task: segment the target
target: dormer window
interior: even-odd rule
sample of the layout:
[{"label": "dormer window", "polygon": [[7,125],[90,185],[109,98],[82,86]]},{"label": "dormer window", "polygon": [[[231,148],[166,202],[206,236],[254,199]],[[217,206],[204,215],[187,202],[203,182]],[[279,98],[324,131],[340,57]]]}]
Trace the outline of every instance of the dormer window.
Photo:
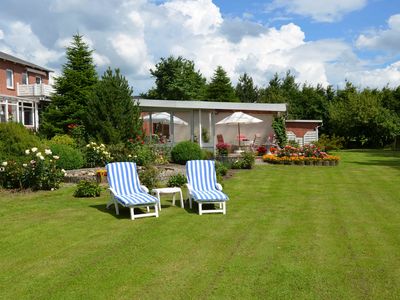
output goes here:
[{"label": "dormer window", "polygon": [[14,79],[13,70],[9,69],[7,69],[6,72],[6,80],[7,88],[10,89],[14,89]]},{"label": "dormer window", "polygon": [[28,85],[28,74],[29,73],[26,72],[22,73],[22,82],[20,82],[24,85]]}]

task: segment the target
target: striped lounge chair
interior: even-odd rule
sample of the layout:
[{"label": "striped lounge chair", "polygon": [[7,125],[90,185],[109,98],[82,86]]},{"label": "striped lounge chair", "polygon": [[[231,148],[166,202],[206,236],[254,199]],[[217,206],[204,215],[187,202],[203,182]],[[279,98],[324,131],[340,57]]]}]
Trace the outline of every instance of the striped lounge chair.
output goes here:
[{"label": "striped lounge chair", "polygon": [[[216,182],[215,162],[211,160],[191,160],[186,163],[186,173],[188,181],[187,186],[189,193],[189,200],[190,208],[192,208],[192,199],[199,204],[199,215],[206,213],[221,213],[226,214],[226,203],[229,199],[227,195],[222,192],[222,186]],[[219,209],[205,210],[201,209],[203,204],[219,204]]]},{"label": "striped lounge chair", "polygon": [[[131,219],[154,216],[158,218],[158,199],[148,193],[148,189],[144,186],[140,185],[140,183],[137,171],[136,164],[131,162],[115,162],[106,165],[110,193],[111,197],[110,202],[107,204],[107,208],[114,204],[117,216],[119,214],[118,203],[122,206],[130,208]],[[147,213],[136,215],[134,213],[134,207],[147,207]],[[155,211],[151,213],[149,207],[154,206]]]}]

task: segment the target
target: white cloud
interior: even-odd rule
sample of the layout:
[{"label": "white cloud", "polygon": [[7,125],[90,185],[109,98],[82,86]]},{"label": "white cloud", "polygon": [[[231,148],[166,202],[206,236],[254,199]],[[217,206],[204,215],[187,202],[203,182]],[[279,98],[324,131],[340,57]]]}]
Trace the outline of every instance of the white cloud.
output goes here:
[{"label": "white cloud", "polygon": [[344,15],[353,11],[360,10],[367,4],[367,0],[326,0],[322,1],[310,0],[274,0],[271,4],[267,5],[267,10],[272,11],[278,9],[283,9],[286,13],[300,15],[310,17],[314,20],[320,22],[334,22],[340,20]]},{"label": "white cloud", "polygon": [[93,60],[96,65],[97,66],[99,67],[106,66],[110,65],[110,60],[107,56],[99,54],[100,53],[94,52],[93,53]]},{"label": "white cloud", "polygon": [[169,19],[177,18],[181,20],[184,27],[190,30],[194,34],[206,34],[214,32],[221,24],[223,21],[221,14],[218,7],[213,4],[211,0],[175,0],[167,2],[163,5],[167,10]]},{"label": "white cloud", "polygon": [[391,16],[388,20],[388,29],[372,30],[368,33],[360,35],[356,42],[356,46],[361,49],[386,50],[386,51],[398,53],[400,50],[400,14],[396,14]]},{"label": "white cloud", "polygon": [[0,40],[4,38],[4,34],[2,30],[0,28]]},{"label": "white cloud", "polygon": [[[293,23],[289,23],[278,28],[270,27],[245,19],[223,17],[218,7],[210,0],[170,0],[161,4],[155,1],[145,0],[97,0],[100,4],[94,7],[95,0],[78,1],[72,0],[59,0],[52,2],[46,12],[45,5],[38,10],[43,14],[40,18],[30,20],[31,25],[17,21],[5,24],[0,22],[3,37],[0,41],[0,50],[52,68],[59,72],[64,61],[64,48],[70,44],[72,35],[79,31],[94,52],[93,57],[100,74],[107,66],[120,69],[134,87],[135,93],[146,92],[154,83],[149,71],[163,57],[180,55],[195,62],[195,66],[209,79],[219,64],[228,72],[234,84],[242,72],[250,74],[258,85],[265,86],[275,72],[283,76],[287,70],[291,70],[299,83],[343,85],[346,78],[357,84],[378,84],[395,83],[400,71],[396,64],[387,67],[377,68],[361,61],[354,53],[351,45],[341,40],[326,40],[307,41],[306,34],[301,27]],[[336,19],[345,13],[363,6],[366,1],[327,1],[324,6],[310,1],[296,1],[290,6],[289,1],[275,0],[274,5],[281,4],[281,8],[293,9],[300,6],[296,13],[308,11],[314,19]],[[394,17],[389,20],[389,31],[398,28],[398,17]],[[51,23],[44,33],[41,29]],[[373,76],[379,76],[379,80],[373,80]],[[24,19],[15,15],[16,20]]]},{"label": "white cloud", "polygon": [[136,37],[125,34],[119,34],[115,37],[110,39],[110,41],[117,54],[129,65],[136,69],[139,74],[144,74],[142,73],[148,72],[148,68],[151,64],[148,56],[147,45],[142,37]]},{"label": "white cloud", "polygon": [[58,60],[62,53],[48,48],[43,45],[38,37],[32,30],[31,25],[19,21],[15,22],[12,22],[9,27],[2,40],[4,43],[3,47],[11,49],[12,54],[16,56],[33,62],[39,65],[47,66],[49,62]]},{"label": "white cloud", "polygon": [[392,88],[398,87],[400,83],[400,60],[384,68],[379,68],[368,70],[354,71],[346,74],[346,78],[350,81],[356,83],[360,86],[364,87],[377,88],[381,88],[387,85]]}]

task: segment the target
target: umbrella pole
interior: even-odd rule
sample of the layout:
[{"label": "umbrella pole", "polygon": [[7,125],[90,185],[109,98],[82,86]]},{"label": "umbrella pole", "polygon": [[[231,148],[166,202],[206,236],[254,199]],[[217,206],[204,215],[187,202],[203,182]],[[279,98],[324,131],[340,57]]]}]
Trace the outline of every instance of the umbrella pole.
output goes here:
[{"label": "umbrella pole", "polygon": [[238,123],[238,141],[239,149],[240,151],[240,145],[241,147],[240,142],[240,123]]}]

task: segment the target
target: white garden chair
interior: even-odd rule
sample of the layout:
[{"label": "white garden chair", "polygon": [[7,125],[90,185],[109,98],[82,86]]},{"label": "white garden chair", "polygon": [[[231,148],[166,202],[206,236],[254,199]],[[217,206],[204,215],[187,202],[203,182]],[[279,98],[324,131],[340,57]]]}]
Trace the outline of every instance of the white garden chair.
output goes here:
[{"label": "white garden chair", "polygon": [[[137,171],[136,164],[131,162],[118,162],[107,164],[107,176],[111,197],[110,201],[107,205],[107,208],[114,204],[117,216],[119,214],[118,203],[122,206],[130,208],[131,219],[154,216],[158,218],[158,199],[152,195],[148,194],[149,190],[145,186],[141,185],[139,179]],[[134,207],[147,207],[147,213],[136,215],[134,213]],[[154,212],[150,212],[150,207],[154,205]]]},{"label": "white garden chair", "polygon": [[[186,163],[186,173],[188,181],[187,186],[189,193],[189,200],[190,208],[192,208],[192,200],[198,203],[199,209],[199,215],[206,213],[221,213],[226,214],[226,203],[229,199],[227,195],[222,192],[222,186],[216,182],[215,162],[211,160],[191,160]],[[215,209],[203,210],[202,207],[203,204],[219,204],[219,209]]]}]

